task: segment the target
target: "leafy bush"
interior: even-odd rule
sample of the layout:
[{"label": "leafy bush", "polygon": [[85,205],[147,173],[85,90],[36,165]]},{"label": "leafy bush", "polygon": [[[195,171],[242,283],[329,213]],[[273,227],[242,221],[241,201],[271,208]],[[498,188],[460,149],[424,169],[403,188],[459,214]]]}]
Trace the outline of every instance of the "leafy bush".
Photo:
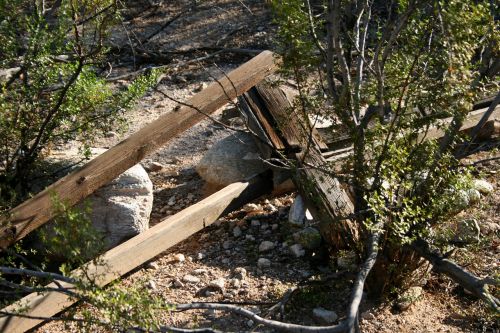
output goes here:
[{"label": "leafy bush", "polygon": [[[101,77],[108,49],[106,41],[112,27],[120,18],[118,4],[113,0],[78,1],[74,0],[50,1],[2,0],[0,4],[0,69],[0,109],[0,207],[7,208],[23,199],[29,190],[29,182],[36,162],[56,144],[69,140],[77,139],[81,142],[83,151],[88,153],[88,149],[97,134],[108,131],[124,119],[124,111],[154,83],[154,75],[140,77],[123,91],[116,91]],[[53,4],[51,9],[44,8],[43,4]]]},{"label": "leafy bush", "polygon": [[[490,1],[419,1],[345,1],[271,0],[279,30],[280,50],[284,58],[283,72],[294,79],[300,92],[294,108],[313,119],[317,116],[327,117],[335,124],[333,136],[349,136],[353,149],[351,157],[343,161],[341,179],[351,185],[354,205],[353,222],[360,237],[342,233],[342,227],[332,239],[348,239],[361,258],[366,255],[366,242],[375,234],[381,234],[382,254],[374,273],[375,290],[381,291],[394,283],[399,284],[419,263],[419,258],[406,246],[419,238],[432,243],[432,228],[446,221],[457,209],[456,203],[467,187],[469,170],[459,167],[456,148],[466,139],[457,131],[477,98],[498,91],[498,23],[493,16],[494,6]],[[445,135],[441,141],[423,140],[430,126],[444,129]],[[333,177],[337,177],[338,162],[322,166]],[[448,117],[454,120],[447,125],[441,125],[442,119]],[[339,216],[341,222],[348,219],[344,216]]]}]

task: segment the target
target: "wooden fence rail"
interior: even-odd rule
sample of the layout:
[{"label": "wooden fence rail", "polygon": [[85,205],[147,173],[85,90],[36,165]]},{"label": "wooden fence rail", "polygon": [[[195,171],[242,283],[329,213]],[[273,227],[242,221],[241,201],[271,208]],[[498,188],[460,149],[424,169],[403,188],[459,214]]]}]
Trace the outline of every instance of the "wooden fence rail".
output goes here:
[{"label": "wooden fence rail", "polygon": [[80,169],[61,179],[37,195],[14,208],[8,213],[7,217],[0,218],[0,248],[4,248],[22,238],[54,217],[51,197],[54,193],[61,200],[73,205],[77,203],[140,161],[146,156],[177,135],[186,130],[222,106],[243,93],[262,80],[276,69],[275,55],[269,51],[264,51],[228,74],[188,100],[179,110],[162,116],[115,146],[89,162]]}]

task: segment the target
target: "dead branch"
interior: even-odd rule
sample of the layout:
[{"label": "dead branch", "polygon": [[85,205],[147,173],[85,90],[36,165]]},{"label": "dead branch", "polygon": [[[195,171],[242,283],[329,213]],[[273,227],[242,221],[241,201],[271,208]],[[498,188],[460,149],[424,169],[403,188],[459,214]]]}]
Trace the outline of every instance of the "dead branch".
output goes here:
[{"label": "dead branch", "polygon": [[500,301],[495,297],[489,293],[487,286],[490,285],[499,285],[499,281],[487,278],[484,279],[480,278],[469,272],[454,262],[446,258],[436,250],[431,249],[429,244],[426,241],[419,239],[412,243],[410,247],[415,251],[423,258],[427,260],[432,264],[435,271],[444,274],[479,298],[483,300],[497,312],[500,312]]},{"label": "dead branch", "polygon": [[14,268],[10,267],[0,266],[0,273],[6,275],[17,275],[22,276],[42,278],[46,279],[55,280],[71,283],[75,283],[76,280],[72,278],[66,277],[62,275],[54,273],[36,271],[27,269],[22,269]]}]

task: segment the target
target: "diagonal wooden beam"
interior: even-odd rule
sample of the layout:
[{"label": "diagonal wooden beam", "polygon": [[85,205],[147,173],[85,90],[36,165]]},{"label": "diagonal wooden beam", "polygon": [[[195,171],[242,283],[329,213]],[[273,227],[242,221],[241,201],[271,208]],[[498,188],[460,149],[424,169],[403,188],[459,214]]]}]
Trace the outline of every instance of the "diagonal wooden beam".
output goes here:
[{"label": "diagonal wooden beam", "polygon": [[[95,283],[100,286],[104,286],[149,260],[209,225],[221,216],[264,194],[272,192],[272,178],[270,172],[265,172],[246,181],[231,184],[201,201],[164,220],[150,229],[138,235],[110,250],[103,255],[96,265],[91,262],[72,272],[71,276],[82,278],[88,277],[95,278]],[[43,320],[18,317],[14,315],[19,308],[28,309],[22,314],[33,317],[53,317],[77,301],[60,292],[49,292],[44,294],[36,293],[30,294],[13,304],[1,310],[2,313],[9,313],[13,315],[0,315],[0,332],[11,333],[22,333],[44,322]],[[72,288],[72,284],[60,282],[63,288]],[[55,283],[50,283],[47,288],[59,288]]]},{"label": "diagonal wooden beam", "polygon": [[67,202],[72,205],[77,203],[140,161],[147,155],[151,153],[171,139],[189,128],[204,118],[206,114],[212,113],[225,104],[243,93],[262,80],[276,69],[275,55],[269,51],[264,51],[228,74],[199,93],[195,95],[185,103],[191,107],[183,106],[177,111],[162,116],[104,153],[89,162],[80,169],[59,180],[42,192],[9,211],[7,217],[0,218],[0,248],[4,248],[25,236],[54,217],[51,196],[56,195],[61,200]]}]

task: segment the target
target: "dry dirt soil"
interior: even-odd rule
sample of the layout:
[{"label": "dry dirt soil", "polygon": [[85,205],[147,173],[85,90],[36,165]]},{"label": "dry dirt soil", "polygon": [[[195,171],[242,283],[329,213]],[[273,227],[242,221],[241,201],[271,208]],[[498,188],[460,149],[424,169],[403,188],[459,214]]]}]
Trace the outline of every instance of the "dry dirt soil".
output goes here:
[{"label": "dry dirt soil", "polygon": [[[261,198],[254,205],[226,216],[123,278],[121,285],[143,284],[149,291],[174,303],[197,301],[235,302],[271,318],[280,318],[288,322],[316,325],[311,310],[319,306],[336,312],[342,318],[349,293],[350,277],[330,278],[336,271],[335,266],[318,262],[311,252],[297,259],[286,250],[290,232],[285,223],[295,192],[276,197]],[[264,0],[220,0],[200,1],[193,7],[194,1],[171,0],[167,1],[130,1],[131,11],[113,37],[120,56],[109,78],[119,78],[115,83],[126,85],[131,77],[126,75],[142,68],[164,66],[167,74],[157,88],[183,102],[209,82],[247,60],[252,54],[249,50],[273,49],[276,27],[272,24],[270,11]],[[432,274],[424,287],[422,296],[405,311],[397,311],[391,301],[381,304],[368,300],[363,301],[361,327],[364,332],[498,332],[498,323],[480,302],[446,278]],[[155,200],[151,219],[152,225],[205,197],[204,185],[194,168],[204,153],[216,142],[232,132],[207,119],[192,128],[149,157],[143,163],[157,162],[163,164],[163,170],[149,173],[154,185]],[[488,222],[490,229],[482,231],[480,239],[467,249],[457,249],[455,258],[480,277],[498,273],[500,247],[498,232],[500,219],[498,182],[499,160],[479,164],[477,169],[495,186],[494,193],[484,199],[481,204],[470,208],[458,218],[472,217]],[[243,318],[218,311],[194,311],[181,313],[165,313],[163,320],[166,324],[184,327],[209,327],[232,331],[270,331]],[[120,133],[111,132],[96,141],[96,147],[110,147],[159,116],[174,110],[176,103],[155,92],[150,92],[128,116],[128,129]],[[309,286],[294,294],[282,313],[269,313],[269,309],[286,291],[300,283]],[[35,332],[55,332],[78,331],[75,327],[65,327],[59,323],[51,323],[40,327]],[[127,45],[127,39],[142,41],[141,48],[151,53],[139,51],[132,53]],[[220,48],[238,48],[246,51],[222,53],[202,61],[195,60],[215,53]],[[498,156],[498,152],[474,154],[467,163]],[[205,287],[216,279],[224,282],[223,288],[206,292]],[[265,252],[258,252],[261,241],[272,241],[275,247]],[[258,258],[270,259],[270,268],[257,267]],[[218,111],[215,117],[222,120],[223,113],[231,111],[229,106]],[[327,281],[310,283],[321,278]]]}]

